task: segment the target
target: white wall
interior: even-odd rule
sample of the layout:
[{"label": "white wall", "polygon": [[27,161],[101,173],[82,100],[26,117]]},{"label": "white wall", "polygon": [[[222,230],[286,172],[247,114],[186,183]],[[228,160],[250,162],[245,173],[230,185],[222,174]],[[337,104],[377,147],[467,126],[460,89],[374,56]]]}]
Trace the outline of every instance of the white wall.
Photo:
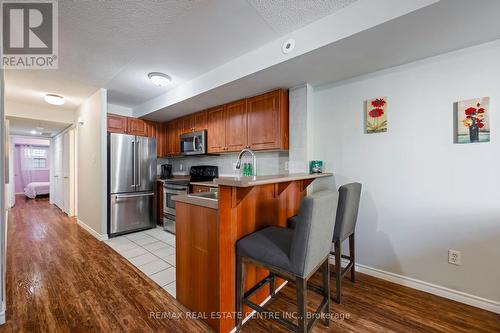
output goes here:
[{"label": "white wall", "polygon": [[16,101],[6,100],[5,105],[5,114],[8,116],[13,116],[17,117],[41,120],[57,122],[64,123],[73,123],[75,119],[75,111],[65,109],[61,109],[56,106],[46,106],[34,105],[22,103]]},{"label": "white wall", "polygon": [[78,120],[77,129],[77,207],[78,223],[85,228],[95,236],[102,239],[107,237],[106,216],[107,207],[106,204],[107,190],[106,161],[106,119],[107,93],[105,89],[101,89],[85,100],[77,111],[76,116]]},{"label": "white wall", "polygon": [[289,169],[289,173],[300,173],[309,171],[309,162],[312,158],[312,134],[314,130],[312,117],[313,111],[313,89],[309,84],[289,90],[289,136],[290,140],[289,145],[289,156],[290,154]]},{"label": "white wall", "polygon": [[107,104],[107,112],[110,113],[124,116],[131,117],[133,116],[133,110],[130,108],[118,105],[112,104]]},{"label": "white wall", "polygon": [[[335,178],[317,186],[337,186],[349,182],[357,181],[364,184],[356,233],[358,262],[367,266],[413,278],[494,301],[495,306],[500,306],[500,185],[500,89],[500,40],[492,43],[432,58],[334,85],[315,88],[314,128],[315,158],[325,160],[327,169],[335,172]],[[483,96],[491,96],[491,142],[460,145],[453,143],[453,102]],[[363,134],[363,103],[366,99],[388,95],[388,132],[379,134]],[[462,266],[455,266],[447,263],[448,248],[462,251]]]}]

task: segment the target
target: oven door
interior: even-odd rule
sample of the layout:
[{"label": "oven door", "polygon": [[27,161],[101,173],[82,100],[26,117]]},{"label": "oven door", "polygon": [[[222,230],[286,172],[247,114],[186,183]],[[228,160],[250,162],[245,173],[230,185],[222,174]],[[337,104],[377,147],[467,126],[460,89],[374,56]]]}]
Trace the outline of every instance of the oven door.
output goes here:
[{"label": "oven door", "polygon": [[206,153],[206,131],[200,131],[196,132],[188,133],[180,135],[180,151],[182,155],[198,155]]},{"label": "oven door", "polygon": [[167,214],[175,216],[176,215],[175,208],[175,201],[171,198],[176,195],[187,194],[188,192],[187,186],[171,185],[165,185],[164,190],[164,213]]}]

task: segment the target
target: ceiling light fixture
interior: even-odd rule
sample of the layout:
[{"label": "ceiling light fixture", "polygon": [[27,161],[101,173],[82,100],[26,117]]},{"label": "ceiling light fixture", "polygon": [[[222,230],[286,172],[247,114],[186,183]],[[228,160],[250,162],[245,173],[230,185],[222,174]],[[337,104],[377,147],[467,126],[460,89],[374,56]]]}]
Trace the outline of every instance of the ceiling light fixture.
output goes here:
[{"label": "ceiling light fixture", "polygon": [[44,98],[47,103],[54,105],[62,105],[66,102],[65,101],[64,97],[59,95],[53,94],[46,94]]},{"label": "ceiling light fixture", "polygon": [[30,134],[35,135],[39,134],[38,133],[36,130],[32,130],[31,129]]},{"label": "ceiling light fixture", "polygon": [[162,87],[166,86],[172,81],[171,77],[163,73],[157,72],[152,72],[148,74],[149,79],[153,82],[151,83],[155,84],[157,86]]}]

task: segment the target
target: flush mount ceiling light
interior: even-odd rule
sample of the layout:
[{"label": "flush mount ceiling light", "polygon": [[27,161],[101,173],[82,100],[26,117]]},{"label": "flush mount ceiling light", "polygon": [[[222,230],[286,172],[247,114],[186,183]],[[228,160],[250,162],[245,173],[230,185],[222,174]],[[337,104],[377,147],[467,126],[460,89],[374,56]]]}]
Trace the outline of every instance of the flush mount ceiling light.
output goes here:
[{"label": "flush mount ceiling light", "polygon": [[157,86],[162,87],[167,86],[171,81],[172,80],[171,77],[163,73],[157,72],[152,72],[148,74],[149,79],[153,82],[151,83],[155,84]]},{"label": "flush mount ceiling light", "polygon": [[53,94],[46,94],[44,98],[47,103],[54,105],[63,105],[65,102],[64,97],[59,95]]}]

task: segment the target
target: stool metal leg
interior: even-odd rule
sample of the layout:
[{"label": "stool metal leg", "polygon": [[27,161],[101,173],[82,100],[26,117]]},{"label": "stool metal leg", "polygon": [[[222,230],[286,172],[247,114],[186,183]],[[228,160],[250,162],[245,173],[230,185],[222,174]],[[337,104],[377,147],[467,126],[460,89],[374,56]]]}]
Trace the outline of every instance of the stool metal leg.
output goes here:
[{"label": "stool metal leg", "polygon": [[276,295],[275,285],[276,275],[273,273],[271,273],[271,280],[269,285],[270,289],[270,296],[273,297]]},{"label": "stool metal leg", "polygon": [[327,327],[331,326],[330,325],[330,273],[329,262],[327,258],[323,264],[322,270],[323,284],[323,294],[326,299],[327,304],[326,305],[325,309],[323,312],[324,317],[325,315],[324,322]]},{"label": "stool metal leg", "polygon": [[307,333],[307,318],[306,314],[307,308],[306,310],[307,294],[307,280],[296,276],[296,289],[297,295],[298,317],[298,328],[297,332],[302,333]]},{"label": "stool metal leg", "polygon": [[336,303],[340,304],[341,302],[341,284],[342,276],[341,255],[341,242],[337,240],[334,244],[335,258],[335,266],[336,288]]},{"label": "stool metal leg", "polygon": [[241,329],[244,314],[243,313],[243,305],[245,278],[245,264],[241,256],[237,256],[236,271],[237,269],[236,284],[236,331],[240,333]]},{"label": "stool metal leg", "polygon": [[354,232],[353,234],[349,236],[349,245],[350,259],[352,263],[350,275],[352,283],[353,282],[355,282],[355,239]]}]

